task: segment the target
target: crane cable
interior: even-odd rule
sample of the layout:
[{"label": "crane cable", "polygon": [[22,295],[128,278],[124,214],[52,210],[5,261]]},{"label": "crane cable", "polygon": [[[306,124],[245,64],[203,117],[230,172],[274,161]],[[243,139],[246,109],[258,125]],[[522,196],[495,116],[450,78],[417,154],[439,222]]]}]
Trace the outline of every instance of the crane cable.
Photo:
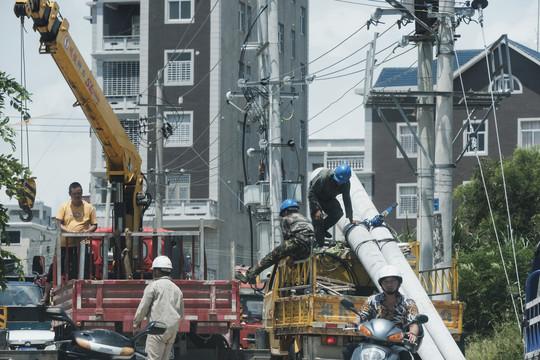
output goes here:
[{"label": "crane cable", "polygon": [[[493,110],[496,135],[499,154],[499,160],[501,168],[501,172],[504,194],[507,215],[510,234],[511,241],[518,288],[518,293],[521,305],[521,309],[523,313],[523,300],[521,294],[521,287],[519,279],[519,273],[517,263],[515,248],[515,242],[513,234],[513,227],[512,225],[509,207],[507,187],[505,177],[500,141],[500,137],[498,127],[497,113],[495,109],[494,99],[491,74],[489,71],[489,61],[486,50],[485,55],[488,72],[488,76],[490,87],[490,93]],[[487,50],[487,46],[485,36],[485,30],[483,24],[482,13],[482,9],[479,9],[481,18],[480,22],[484,47]],[[518,317],[517,321],[520,322]],[[514,303],[513,296],[512,299]]]},{"label": "crane cable", "polygon": [[[20,116],[21,148],[21,164],[25,165],[24,164],[24,133],[26,136],[26,146],[27,164],[28,168],[30,167],[29,150],[29,136],[28,121],[24,117],[24,115],[21,111]],[[21,79],[21,84],[26,90],[26,70],[25,63],[24,40],[24,35],[25,31],[23,22],[21,22],[20,33],[20,43],[21,51],[20,55],[21,61],[21,71],[20,75]],[[24,99],[24,110],[27,111],[27,99]],[[22,127],[24,123],[24,128]]]},{"label": "crane cable", "polygon": [[[488,207],[496,239],[507,284],[510,285],[510,281],[502,250],[501,242],[499,238],[494,218],[493,210],[491,204],[489,195],[487,191],[487,187],[482,165],[475,148],[475,157],[477,161]],[[482,20],[479,21],[482,32],[486,62],[489,84],[491,84],[491,78],[487,48],[483,24]],[[467,115],[467,122],[470,123],[470,118],[472,113],[469,109],[461,71],[459,71],[459,76],[462,92]],[[496,130],[498,147],[499,147],[499,156],[501,156],[500,141],[497,124],[496,110],[494,104],[493,90],[491,86],[489,86],[494,116],[494,122]],[[511,295],[512,303],[518,324],[520,324],[519,315],[516,303],[514,297]],[[508,197],[507,194],[503,168],[502,167],[502,159],[500,159],[501,165],[501,170],[503,174],[503,181],[506,202]],[[517,273],[517,262],[516,264],[516,274],[518,277],[518,290],[521,298],[521,290],[519,286],[519,276]],[[458,70],[461,66],[457,55],[457,51],[455,51]],[[514,263],[515,261],[515,253],[513,237],[512,238],[512,244],[514,255]],[[523,308],[523,304],[521,304],[522,310]],[[508,201],[507,203],[507,210],[508,208]],[[479,11],[483,11],[480,8]]]}]

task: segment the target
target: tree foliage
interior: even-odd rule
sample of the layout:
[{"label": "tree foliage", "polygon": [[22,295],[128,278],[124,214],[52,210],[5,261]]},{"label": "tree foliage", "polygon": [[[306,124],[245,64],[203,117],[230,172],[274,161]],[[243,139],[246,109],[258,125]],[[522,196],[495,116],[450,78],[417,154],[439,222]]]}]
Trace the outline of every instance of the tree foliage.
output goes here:
[{"label": "tree foliage", "polygon": [[[525,293],[525,285],[535,248],[540,239],[540,192],[540,148],[517,148],[512,157],[503,159],[504,181],[499,161],[487,158],[482,160],[481,167],[476,168],[469,183],[459,186],[454,193],[454,198],[458,203],[454,225],[453,242],[461,249],[459,261],[460,300],[467,303],[464,319],[464,330],[486,336],[500,320],[502,314],[509,313],[516,322],[521,316],[521,302]],[[513,300],[517,307],[518,319],[516,319]],[[490,213],[486,193],[489,197],[492,213]],[[507,213],[510,212],[511,232]]]},{"label": "tree foliage", "polygon": [[[510,240],[506,238],[501,241],[501,249],[486,243],[482,244],[476,249],[467,253],[462,253],[459,258],[459,299],[467,304],[464,315],[464,330],[468,333],[475,333],[485,336],[499,323],[502,314],[512,314],[511,320],[517,321],[513,305],[515,301],[519,319],[521,319],[521,304],[520,295],[525,293],[523,287],[529,274],[529,269],[534,251],[534,247],[522,238],[518,239],[513,247]],[[519,287],[514,259],[513,250],[514,248],[519,278]]]},{"label": "tree foliage", "polygon": [[[532,148],[519,148],[515,150],[513,157],[503,159],[504,181],[499,162],[488,158],[482,160],[482,173],[477,166],[469,183],[458,186],[454,193],[454,199],[458,201],[457,214],[456,218],[462,228],[475,233],[482,242],[494,243],[495,239],[495,232],[489,209],[486,193],[489,197],[495,225],[499,236],[509,235],[510,231],[507,213],[506,199],[508,199],[508,206],[514,237],[524,237],[535,243],[540,239],[540,180],[540,148],[534,147]],[[504,182],[506,183],[506,196]],[[469,244],[459,244],[467,246]]]},{"label": "tree foliage", "polygon": [[[9,121],[9,117],[5,116],[6,106],[8,106],[20,113],[25,120],[30,117],[24,106],[25,101],[29,100],[29,93],[19,84],[5,73],[0,71],[0,140],[9,145],[13,151],[16,149],[14,138],[15,134],[14,130],[8,126]],[[29,169],[21,164],[12,154],[0,154],[0,190],[5,192],[9,198],[17,197],[21,190],[18,184],[18,179],[27,179],[31,176]],[[20,274],[21,270],[22,272],[19,259],[4,247],[0,247],[0,287],[5,288],[5,276],[7,272],[7,266],[4,260],[8,258],[14,260]],[[8,227],[9,217],[7,209],[3,204],[0,204],[0,237],[9,247],[9,239],[6,229]]]}]

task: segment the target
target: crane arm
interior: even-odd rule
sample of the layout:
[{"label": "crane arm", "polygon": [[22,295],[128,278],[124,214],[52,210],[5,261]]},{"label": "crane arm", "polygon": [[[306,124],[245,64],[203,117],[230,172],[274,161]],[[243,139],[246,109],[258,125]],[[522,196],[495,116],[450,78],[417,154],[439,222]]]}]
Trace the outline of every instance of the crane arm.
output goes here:
[{"label": "crane arm", "polygon": [[124,204],[123,209],[114,210],[125,220],[119,226],[122,231],[125,227],[132,231],[140,231],[142,219],[142,206],[149,206],[149,201],[143,193],[143,176],[141,170],[142,160],[136,148],[129,138],[71,37],[69,33],[69,22],[60,15],[58,4],[54,1],[44,0],[16,0],[14,8],[15,15],[23,22],[26,17],[33,20],[33,29],[41,34],[39,53],[50,53],[78,101],[73,105],[81,107],[102,145],[105,153],[108,180],[114,183],[123,183],[122,196]]}]

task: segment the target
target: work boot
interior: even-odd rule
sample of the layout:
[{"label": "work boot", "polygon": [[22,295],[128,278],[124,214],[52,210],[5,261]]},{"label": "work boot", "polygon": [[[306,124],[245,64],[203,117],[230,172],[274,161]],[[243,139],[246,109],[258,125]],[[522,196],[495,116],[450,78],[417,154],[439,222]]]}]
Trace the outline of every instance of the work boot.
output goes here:
[{"label": "work boot", "polygon": [[50,295],[50,293],[52,288],[52,284],[48,282],[46,282],[45,285],[44,294],[42,298],[37,305],[41,307],[49,305]]},{"label": "work boot", "polygon": [[325,238],[332,238],[332,234],[326,230],[324,233]]},{"label": "work boot", "polygon": [[240,272],[239,271],[235,273],[235,278],[245,284],[248,283],[251,285],[255,285],[256,283],[256,278],[250,277],[248,274],[248,272],[246,272],[246,276]]},{"label": "work boot", "polygon": [[248,279],[239,271],[238,270],[235,274],[235,278],[245,284],[248,283]]}]

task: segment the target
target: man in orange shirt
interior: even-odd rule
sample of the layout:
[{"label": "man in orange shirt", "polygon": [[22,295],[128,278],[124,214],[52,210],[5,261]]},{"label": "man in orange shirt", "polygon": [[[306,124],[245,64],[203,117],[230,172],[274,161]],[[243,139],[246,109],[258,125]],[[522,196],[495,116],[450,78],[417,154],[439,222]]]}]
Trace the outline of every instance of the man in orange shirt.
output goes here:
[{"label": "man in orange shirt", "polygon": [[[97,220],[95,210],[93,206],[82,199],[83,192],[81,185],[77,182],[72,182],[69,187],[69,194],[72,199],[61,205],[55,218],[60,222],[61,233],[85,233],[94,232],[97,228]],[[79,237],[62,237],[61,242],[61,263],[62,273],[67,274],[67,279],[77,278],[78,266],[78,243],[83,239]],[[46,305],[48,302],[53,282],[53,266],[51,263],[45,286],[44,296],[38,305]],[[66,265],[66,252],[68,259]]]}]

